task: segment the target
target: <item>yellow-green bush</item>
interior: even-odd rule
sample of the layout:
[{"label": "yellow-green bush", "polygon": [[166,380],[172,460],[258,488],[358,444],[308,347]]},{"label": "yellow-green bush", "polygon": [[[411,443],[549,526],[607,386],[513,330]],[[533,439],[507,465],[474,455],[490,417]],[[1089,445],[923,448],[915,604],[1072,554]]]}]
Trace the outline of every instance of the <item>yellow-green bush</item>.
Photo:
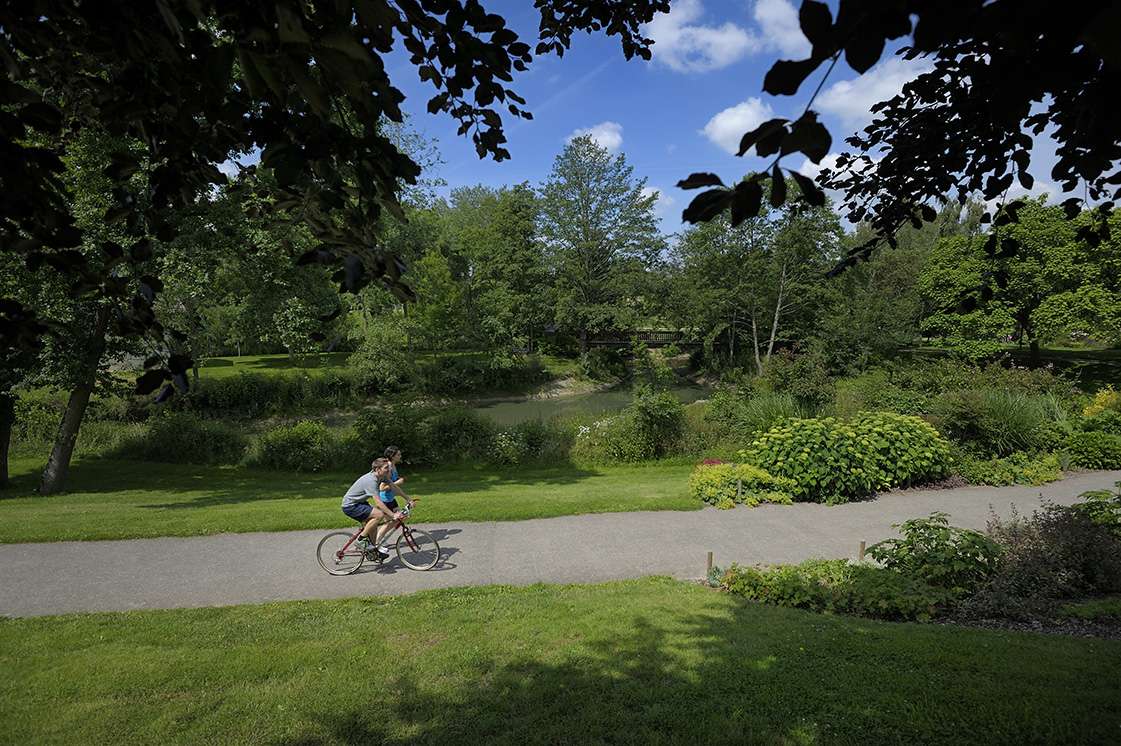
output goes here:
[{"label": "yellow-green bush", "polygon": [[1088,418],[1094,417],[1103,412],[1109,410],[1121,412],[1121,392],[1116,391],[1110,386],[1098,391],[1090,403],[1084,408],[1083,415]]},{"label": "yellow-green bush", "polygon": [[696,468],[690,478],[689,488],[691,497],[723,509],[730,508],[739,503],[753,507],[763,502],[788,504],[794,501],[790,492],[796,486],[793,480],[774,476],[754,465],[722,463],[701,465]]},{"label": "yellow-green bush", "polygon": [[756,464],[771,474],[793,480],[796,485],[792,493],[796,500],[835,504],[870,495],[879,490],[925,482],[945,476],[951,463],[950,446],[931,425],[918,417],[882,412],[862,414],[850,420],[830,418],[794,420],[768,431],[740,454],[741,460]]}]

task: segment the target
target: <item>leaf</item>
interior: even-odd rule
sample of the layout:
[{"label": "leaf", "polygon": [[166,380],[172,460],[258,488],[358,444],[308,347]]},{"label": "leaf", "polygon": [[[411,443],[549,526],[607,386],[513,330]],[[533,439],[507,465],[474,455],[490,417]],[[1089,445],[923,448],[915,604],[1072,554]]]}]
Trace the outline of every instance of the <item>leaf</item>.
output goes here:
[{"label": "leaf", "polygon": [[744,134],[740,142],[739,148],[736,154],[738,156],[742,156],[759,140],[764,137],[771,135],[774,131],[783,129],[783,127],[789,120],[782,118],[775,118],[762,123],[754,129]]},{"label": "leaf", "polygon": [[1072,220],[1080,214],[1082,206],[1082,200],[1075,197],[1064,200],[1061,204],[1065,215],[1068,220]]},{"label": "leaf", "polygon": [[185,372],[193,367],[193,361],[191,357],[184,354],[177,353],[170,356],[168,363],[168,368],[174,376]]},{"label": "leaf", "polygon": [[722,181],[716,174],[701,172],[690,174],[687,178],[677,182],[676,187],[683,189],[694,189],[706,186],[724,186]]},{"label": "leaf", "polygon": [[812,179],[796,171],[790,171],[791,175],[794,179],[802,193],[803,197],[808,204],[815,207],[823,207],[826,201],[824,193]]},{"label": "leaf", "polygon": [[777,162],[772,169],[771,177],[770,204],[776,208],[780,207],[785,203],[787,191],[785,179],[782,174]]},{"label": "leaf", "polygon": [[1010,258],[1016,255],[1020,247],[1019,243],[1016,239],[1009,237],[1001,239],[1001,249],[995,258],[1002,259]]},{"label": "leaf", "polygon": [[762,199],[762,191],[760,183],[754,180],[740,182],[735,188],[731,200],[731,227],[736,227],[746,219],[758,216]]},{"label": "leaf", "polygon": [[885,43],[885,37],[879,29],[862,26],[849,39],[845,46],[845,58],[848,65],[860,74],[867,72],[879,59],[882,54]]},{"label": "leaf", "polygon": [[799,13],[799,24],[803,33],[814,47],[825,47],[832,32],[832,18],[830,10],[825,3],[814,0],[803,0]]},{"label": "leaf", "polygon": [[732,198],[732,191],[727,189],[713,189],[701,193],[694,198],[682,214],[682,219],[686,222],[692,223],[707,222],[727,208]]},{"label": "leaf", "polygon": [[170,377],[168,371],[161,369],[156,370],[149,370],[142,374],[136,381],[135,392],[139,395],[147,395],[154,391]]},{"label": "leaf", "polygon": [[802,152],[816,165],[828,154],[832,141],[831,135],[825,127],[818,121],[816,112],[808,111],[792,124],[790,135],[782,143],[781,151],[783,155],[795,152]]},{"label": "leaf", "polygon": [[765,76],[764,85],[764,91],[773,95],[793,95],[808,76],[820,65],[822,60],[810,58],[802,61],[779,60],[773,65]]}]

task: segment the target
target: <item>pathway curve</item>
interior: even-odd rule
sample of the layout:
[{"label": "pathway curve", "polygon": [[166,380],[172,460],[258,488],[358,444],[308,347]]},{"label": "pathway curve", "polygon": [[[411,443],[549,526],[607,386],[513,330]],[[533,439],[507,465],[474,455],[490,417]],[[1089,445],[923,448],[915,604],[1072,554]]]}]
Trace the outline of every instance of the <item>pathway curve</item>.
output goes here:
[{"label": "pathway curve", "polygon": [[861,539],[870,543],[895,534],[891,525],[938,510],[950,513],[952,525],[983,529],[991,507],[1001,516],[1008,516],[1013,505],[1023,514],[1040,506],[1040,497],[1070,505],[1082,491],[1109,487],[1121,478],[1121,471],[1081,473],[1044,487],[966,488],[947,490],[916,490],[885,494],[876,500],[833,507],[810,504],[686,512],[641,512],[586,515],[512,522],[464,523],[423,526],[439,538],[445,560],[431,572],[413,572],[394,559],[381,567],[368,566],[349,577],[330,577],[319,568],[313,555],[324,530],[107,541],[0,545],[0,615],[31,616],[86,611],[215,606],[267,601],[408,593],[424,589],[468,585],[595,582],[660,574],[693,579],[704,574],[706,551],[713,551],[716,564],[797,562],[812,557],[856,557]]}]

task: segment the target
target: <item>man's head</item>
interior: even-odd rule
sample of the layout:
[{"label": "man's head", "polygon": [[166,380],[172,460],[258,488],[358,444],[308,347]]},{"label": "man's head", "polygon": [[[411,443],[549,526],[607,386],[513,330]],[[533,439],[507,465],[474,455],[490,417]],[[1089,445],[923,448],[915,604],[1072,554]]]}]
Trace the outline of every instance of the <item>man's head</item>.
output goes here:
[{"label": "man's head", "polygon": [[389,460],[394,465],[399,464],[402,458],[401,449],[394,445],[386,446],[384,453],[384,457]]},{"label": "man's head", "polygon": [[387,475],[389,470],[390,462],[389,460],[383,457],[375,458],[371,465],[371,470],[374,475],[379,477]]}]

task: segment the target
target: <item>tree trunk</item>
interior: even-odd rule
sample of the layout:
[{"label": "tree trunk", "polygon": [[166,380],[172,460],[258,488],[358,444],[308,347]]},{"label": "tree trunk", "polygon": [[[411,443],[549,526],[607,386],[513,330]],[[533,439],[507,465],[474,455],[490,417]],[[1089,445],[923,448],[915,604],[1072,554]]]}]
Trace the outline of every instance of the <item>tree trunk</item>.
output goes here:
[{"label": "tree trunk", "polygon": [[581,329],[580,334],[580,352],[581,356],[585,355],[588,347],[587,342],[587,329]]},{"label": "tree trunk", "polygon": [[10,391],[0,392],[0,488],[5,487],[9,484],[9,467],[8,463],[11,435],[15,418],[15,395]]},{"label": "tree trunk", "polygon": [[763,375],[763,364],[759,352],[759,340],[755,314],[753,310],[751,318],[752,324],[752,333],[754,352],[754,356],[758,375]]},{"label": "tree trunk", "polygon": [[769,361],[770,357],[772,356],[781,312],[784,293],[785,279],[785,265],[783,265],[779,286],[770,335],[765,359]]},{"label": "tree trunk", "polygon": [[67,478],[71,459],[84,415],[95,383],[97,368],[105,348],[105,337],[108,321],[108,310],[100,307],[97,311],[93,337],[90,349],[84,362],[83,379],[71,392],[55,443],[43,474],[39,492],[43,495],[54,494],[62,489]]}]

